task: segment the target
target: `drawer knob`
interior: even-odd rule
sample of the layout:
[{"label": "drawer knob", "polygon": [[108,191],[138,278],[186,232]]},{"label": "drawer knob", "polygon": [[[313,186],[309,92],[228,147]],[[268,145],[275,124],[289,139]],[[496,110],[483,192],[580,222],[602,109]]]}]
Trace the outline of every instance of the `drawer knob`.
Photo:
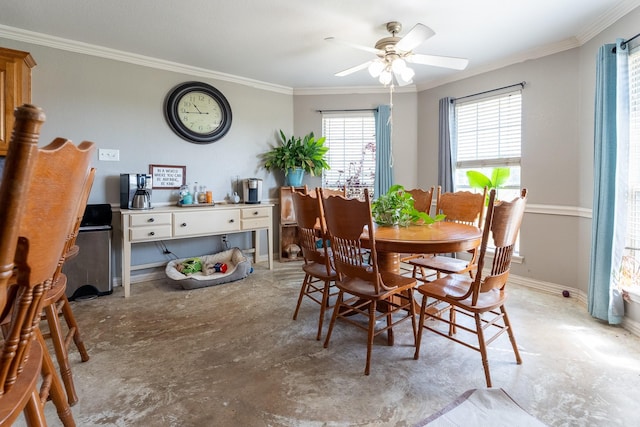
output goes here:
[{"label": "drawer knob", "polygon": [[186,221],[185,223],[183,223],[182,222],[181,227],[186,227],[187,225]]},{"label": "drawer knob", "polygon": [[254,211],[253,215],[257,215],[260,213],[258,211]]},{"label": "drawer knob", "polygon": [[230,219],[229,222],[229,223],[233,223],[234,221],[234,219]]},{"label": "drawer knob", "polygon": [[154,222],[154,218],[152,217],[147,220],[148,222],[153,223]]},{"label": "drawer knob", "polygon": [[153,231],[149,232],[150,237],[151,236],[154,236],[156,234],[154,233],[156,232]]}]

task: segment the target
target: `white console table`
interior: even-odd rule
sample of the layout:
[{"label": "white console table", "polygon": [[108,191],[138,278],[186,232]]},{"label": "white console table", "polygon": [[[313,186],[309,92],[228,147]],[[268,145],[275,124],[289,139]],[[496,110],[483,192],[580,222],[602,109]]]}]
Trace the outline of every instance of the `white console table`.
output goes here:
[{"label": "white console table", "polygon": [[190,238],[244,232],[251,231],[253,235],[254,257],[254,262],[258,262],[260,253],[260,230],[266,230],[268,241],[268,263],[269,269],[273,269],[273,240],[272,217],[273,204],[218,204],[214,206],[204,206],[182,207],[177,206],[163,207],[157,207],[150,210],[121,210],[122,238],[122,283],[126,297],[130,297],[131,270],[137,267],[131,265],[131,248],[133,244],[144,242]]}]

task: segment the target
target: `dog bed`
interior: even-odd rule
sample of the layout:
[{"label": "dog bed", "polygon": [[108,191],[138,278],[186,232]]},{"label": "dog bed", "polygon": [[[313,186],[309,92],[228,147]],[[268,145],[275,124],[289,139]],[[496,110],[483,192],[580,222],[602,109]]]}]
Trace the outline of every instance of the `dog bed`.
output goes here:
[{"label": "dog bed", "polygon": [[[179,285],[184,289],[194,289],[222,284],[243,279],[249,275],[252,271],[251,262],[242,252],[239,248],[233,248],[215,254],[189,258],[173,260],[167,264],[165,271],[168,279],[173,282]],[[179,269],[187,272],[187,274],[182,273]],[[190,272],[194,270],[199,270],[201,271]]]}]

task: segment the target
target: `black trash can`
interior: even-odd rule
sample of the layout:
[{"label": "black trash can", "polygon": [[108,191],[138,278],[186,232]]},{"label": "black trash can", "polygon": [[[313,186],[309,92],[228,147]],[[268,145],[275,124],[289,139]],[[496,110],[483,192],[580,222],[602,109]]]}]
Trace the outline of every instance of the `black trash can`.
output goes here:
[{"label": "black trash can", "polygon": [[71,300],[93,298],[98,296],[107,295],[113,293],[111,260],[112,218],[112,213],[110,204],[87,205],[81,223],[76,241],[79,251],[78,255],[66,261],[63,266],[63,271],[67,277],[66,296]]}]

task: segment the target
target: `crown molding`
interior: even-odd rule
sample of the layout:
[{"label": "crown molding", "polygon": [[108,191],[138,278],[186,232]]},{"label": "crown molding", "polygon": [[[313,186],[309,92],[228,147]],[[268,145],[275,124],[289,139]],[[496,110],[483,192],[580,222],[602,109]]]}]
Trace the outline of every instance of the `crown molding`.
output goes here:
[{"label": "crown molding", "polygon": [[599,17],[598,20],[583,28],[576,36],[581,45],[587,42],[604,30],[629,13],[640,5],[640,0],[624,0]]},{"label": "crown molding", "polygon": [[[343,87],[308,88],[301,88],[292,90],[294,95],[340,95],[363,94],[389,94],[389,86],[375,85],[377,86],[365,86]],[[408,85],[406,86],[394,86],[393,93],[416,93],[418,88],[414,85]]]},{"label": "crown molding", "polygon": [[187,74],[198,77],[209,78],[234,83],[259,89],[290,95],[294,94],[292,88],[205,69],[151,57],[118,50],[48,35],[7,26],[0,24],[0,37],[61,50],[93,56],[161,70]]}]

